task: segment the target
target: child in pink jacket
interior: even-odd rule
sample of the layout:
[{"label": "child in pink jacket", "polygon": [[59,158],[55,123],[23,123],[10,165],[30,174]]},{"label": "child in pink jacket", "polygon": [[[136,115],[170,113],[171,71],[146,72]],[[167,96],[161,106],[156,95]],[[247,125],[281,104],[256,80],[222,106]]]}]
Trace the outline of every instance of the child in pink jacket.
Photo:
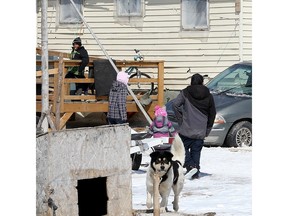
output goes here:
[{"label": "child in pink jacket", "polygon": [[148,132],[151,136],[152,134],[154,138],[169,137],[174,137],[176,133],[176,132],[172,124],[168,119],[167,114],[165,107],[162,108],[158,105],[156,105],[154,109],[155,113],[155,117],[152,123],[149,128]]}]

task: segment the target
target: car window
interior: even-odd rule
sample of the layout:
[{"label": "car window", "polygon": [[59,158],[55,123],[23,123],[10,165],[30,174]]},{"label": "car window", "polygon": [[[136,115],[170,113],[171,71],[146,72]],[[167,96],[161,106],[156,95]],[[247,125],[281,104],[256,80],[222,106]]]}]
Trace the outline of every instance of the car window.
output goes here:
[{"label": "car window", "polygon": [[227,94],[241,94],[252,95],[252,66],[250,65],[237,64],[228,68],[219,74],[207,84],[207,87],[212,91],[210,92],[219,93],[224,92]]}]

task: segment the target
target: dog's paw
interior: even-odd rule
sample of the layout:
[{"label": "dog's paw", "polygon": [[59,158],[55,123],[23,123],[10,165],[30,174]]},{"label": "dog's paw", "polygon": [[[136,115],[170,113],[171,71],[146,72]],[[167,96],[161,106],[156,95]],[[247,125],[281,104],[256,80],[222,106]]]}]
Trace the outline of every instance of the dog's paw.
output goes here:
[{"label": "dog's paw", "polygon": [[172,202],[174,211],[178,212],[177,211],[179,210],[179,206],[177,202]]},{"label": "dog's paw", "polygon": [[148,209],[152,208],[153,205],[152,202],[147,201],[146,204],[146,205]]},{"label": "dog's paw", "polygon": [[160,213],[164,213],[167,212],[165,207],[160,207]]}]

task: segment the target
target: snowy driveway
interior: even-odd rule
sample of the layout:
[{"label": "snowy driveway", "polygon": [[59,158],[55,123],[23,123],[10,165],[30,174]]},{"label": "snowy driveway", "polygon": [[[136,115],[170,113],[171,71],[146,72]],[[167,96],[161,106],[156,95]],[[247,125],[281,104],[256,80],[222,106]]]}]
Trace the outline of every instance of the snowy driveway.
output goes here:
[{"label": "snowy driveway", "polygon": [[[183,213],[196,214],[208,212],[216,212],[216,215],[225,216],[247,216],[252,215],[252,184],[251,179],[252,175],[251,171],[252,167],[252,148],[226,148],[216,147],[210,148],[204,147],[202,151],[201,162],[201,177],[192,181],[190,180],[186,180],[180,197],[179,206],[180,204],[179,212]],[[136,209],[146,209],[146,173],[147,167],[141,166],[139,171],[132,171],[132,178],[133,208]],[[173,192],[171,192],[169,200],[168,209],[172,211]],[[141,163],[149,163],[150,159],[149,154],[145,154]]]}]

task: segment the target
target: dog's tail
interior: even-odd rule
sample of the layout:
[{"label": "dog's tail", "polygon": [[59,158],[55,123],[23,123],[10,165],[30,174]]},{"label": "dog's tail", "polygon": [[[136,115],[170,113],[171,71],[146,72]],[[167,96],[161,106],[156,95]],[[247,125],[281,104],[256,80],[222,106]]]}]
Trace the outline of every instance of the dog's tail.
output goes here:
[{"label": "dog's tail", "polygon": [[176,161],[177,159],[180,163],[181,161],[182,166],[184,165],[185,155],[185,149],[182,141],[178,134],[177,135],[176,133],[175,138],[171,147],[171,153],[175,156],[173,156],[172,160]]}]

